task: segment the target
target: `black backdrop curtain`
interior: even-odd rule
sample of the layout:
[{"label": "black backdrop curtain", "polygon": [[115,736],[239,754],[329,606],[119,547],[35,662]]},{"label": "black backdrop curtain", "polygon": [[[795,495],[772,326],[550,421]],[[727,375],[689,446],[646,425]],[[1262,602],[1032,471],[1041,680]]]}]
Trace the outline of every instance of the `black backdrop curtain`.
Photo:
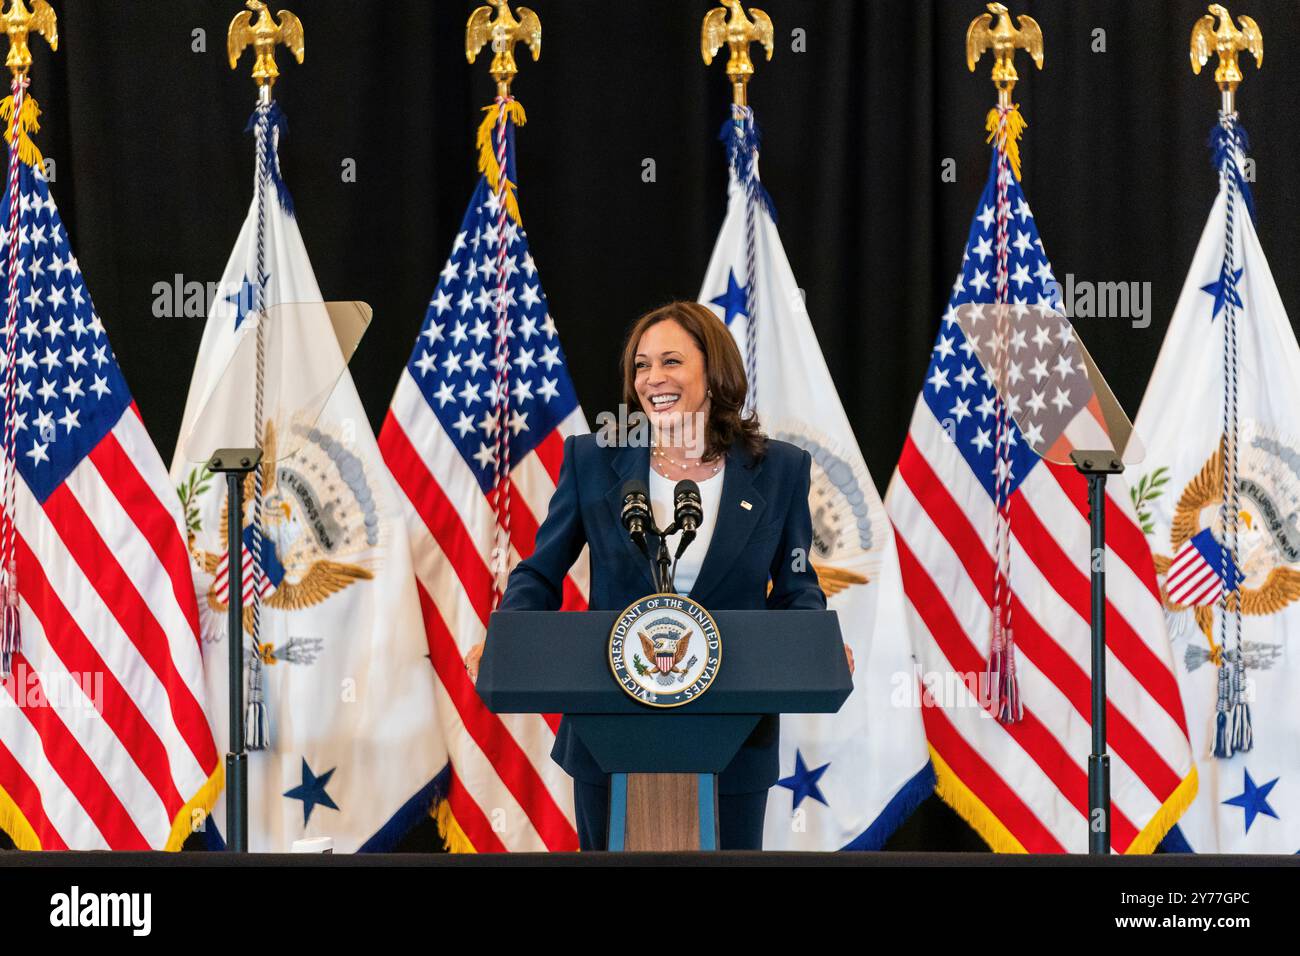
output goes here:
[{"label": "black backdrop curtain", "polygon": [[[995,98],[987,56],[971,76],[964,62],[965,26],[985,8],[975,0],[758,0],[776,24],[776,56],[759,64],[750,99],[764,132],[761,172],[777,208],[783,239],[844,404],[881,492],[892,472],[987,169],[984,117]],[[251,199],[254,156],[245,124],[255,102],[248,53],[235,73],[226,64],[225,33],[237,0],[55,0],[62,42],[56,55],[36,40],[33,92],[46,112],[38,142],[56,165],[55,192],[90,290],[150,433],[170,461],[203,320],[154,316],[157,283],[218,281]],[[639,314],[671,298],[695,296],[725,209],[725,159],[715,134],[728,115],[729,92],[720,63],[701,63],[698,31],[710,0],[529,0],[545,29],[540,63],[523,57],[514,91],[529,113],[517,140],[522,215],[587,417],[618,402],[617,353],[625,327]],[[376,318],[351,367],[372,424],[378,429],[476,179],[473,133],[493,91],[485,56],[469,67],[463,51],[465,20],[476,3],[439,0],[289,0],[305,24],[307,61],[298,67],[282,51],[278,98],[290,122],[281,162],[324,296],[373,303]],[[1134,415],[1217,186],[1206,143],[1219,102],[1212,76],[1189,71],[1188,36],[1205,3],[1187,0],[1039,0],[1012,9],[1036,17],[1045,34],[1046,68],[1036,72],[1021,53],[1017,99],[1029,124],[1022,146],[1025,187],[1058,279],[1151,283],[1151,324],[1135,329],[1129,319],[1079,319],[1075,324],[1127,410]],[[1290,1],[1254,0],[1247,9],[1265,32],[1267,58],[1261,72],[1248,57],[1239,105],[1257,163],[1258,228],[1284,299],[1297,309],[1296,153],[1300,130],[1290,111],[1300,78],[1300,33]],[[890,844],[910,848],[978,848],[978,838],[932,800]],[[792,50],[794,30],[804,30],[806,52]],[[945,159],[954,162],[955,182],[943,181]],[[647,159],[654,161],[655,181],[642,181]]]}]

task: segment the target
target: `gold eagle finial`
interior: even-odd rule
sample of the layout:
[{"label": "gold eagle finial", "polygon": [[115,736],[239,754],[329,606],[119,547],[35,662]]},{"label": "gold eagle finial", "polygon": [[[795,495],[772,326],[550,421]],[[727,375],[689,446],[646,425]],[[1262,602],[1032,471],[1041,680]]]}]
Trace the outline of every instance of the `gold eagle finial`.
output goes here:
[{"label": "gold eagle finial", "polygon": [[730,53],[726,71],[733,87],[733,102],[739,106],[747,106],[747,84],[755,71],[749,52],[750,43],[758,42],[764,47],[767,60],[771,60],[774,48],[774,29],[770,17],[760,9],[750,8],[748,19],[740,0],[722,0],[723,6],[709,11],[704,18],[701,33],[701,50],[704,62],[708,65],[724,44],[729,47]]},{"label": "gold eagle finial", "polygon": [[984,52],[991,50],[994,56],[992,77],[999,94],[999,106],[1009,106],[1011,93],[1019,78],[1014,65],[1015,49],[1025,49],[1039,70],[1043,65],[1043,37],[1038,23],[1028,15],[1018,16],[1019,29],[1013,27],[1008,7],[994,1],[987,5],[988,12],[974,19],[969,25],[966,40],[966,57],[969,70],[973,73]]},{"label": "gold eagle finial", "polygon": [[[247,0],[247,9],[236,15],[231,22],[228,33],[228,52],[231,70],[235,69],[244,50],[252,44],[255,52],[253,77],[259,87],[271,87],[280,75],[275,58],[275,47],[280,44],[285,45],[299,64],[303,63],[305,50],[303,25],[296,15],[286,10],[280,11],[278,23],[263,0]],[[257,21],[253,20],[254,13],[258,14]]]},{"label": "gold eagle finial", "polygon": [[491,42],[494,55],[489,72],[497,84],[497,95],[503,98],[509,96],[511,84],[518,70],[513,51],[516,43],[524,42],[531,52],[534,62],[540,58],[542,30],[538,14],[525,7],[520,6],[518,19],[511,13],[507,0],[493,0],[497,15],[496,19],[492,20],[493,6],[480,6],[471,15],[466,26],[466,60],[472,64],[483,47]]},{"label": "gold eagle finial", "polygon": [[58,47],[57,19],[54,11],[45,0],[32,0],[30,7],[24,0],[12,0],[3,17],[10,44],[6,63],[15,77],[26,74],[30,68],[32,60],[28,39],[30,33],[36,33],[45,37],[51,49],[57,51]]},{"label": "gold eagle finial", "polygon": [[[1255,57],[1257,68],[1262,66],[1263,50],[1262,33],[1254,20],[1247,16],[1237,17],[1242,29],[1234,27],[1231,16],[1226,8],[1218,4],[1211,4],[1208,9],[1209,13],[1198,20],[1191,31],[1190,56],[1193,72],[1198,75],[1211,56],[1217,54],[1219,62],[1215,74],[1219,89],[1225,93],[1235,93],[1236,88],[1243,78],[1237,58],[1241,52],[1249,52]],[[1219,26],[1215,28],[1215,17],[1219,18]]]}]

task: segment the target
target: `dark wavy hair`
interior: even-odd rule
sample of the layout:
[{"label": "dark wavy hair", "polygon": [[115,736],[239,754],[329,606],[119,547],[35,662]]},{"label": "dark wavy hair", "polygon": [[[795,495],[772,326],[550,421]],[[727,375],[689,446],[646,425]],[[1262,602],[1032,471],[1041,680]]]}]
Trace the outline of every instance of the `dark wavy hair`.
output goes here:
[{"label": "dark wavy hair", "polygon": [[708,460],[723,456],[733,444],[743,448],[757,461],[765,455],[767,438],[761,430],[757,415],[741,416],[748,385],[743,360],[732,335],[725,325],[711,310],[697,302],[676,301],[657,308],[638,319],[628,332],[622,355],[623,401],[629,408],[640,409],[640,400],[635,388],[637,347],[645,331],[664,320],[674,320],[692,336],[704,355],[707,387],[710,393],[710,412],[706,427],[704,459]]}]

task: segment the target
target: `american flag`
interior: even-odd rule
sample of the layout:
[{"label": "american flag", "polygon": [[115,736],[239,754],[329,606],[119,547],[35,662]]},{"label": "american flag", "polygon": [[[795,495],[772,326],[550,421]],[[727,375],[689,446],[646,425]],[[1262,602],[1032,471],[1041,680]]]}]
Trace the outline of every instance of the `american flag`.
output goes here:
[{"label": "american flag", "polygon": [[[886,503],[895,528],[911,627],[922,674],[923,716],[939,779],[938,790],[997,851],[1082,852],[1088,837],[1087,761],[1090,745],[1089,530],[1085,479],[1069,465],[1052,464],[1034,451],[1053,445],[1078,418],[1084,369],[1068,324],[1062,317],[1055,279],[1018,179],[1005,170],[1005,319],[1001,340],[981,343],[969,334],[983,305],[998,301],[998,157],[996,152]],[[1150,852],[1193,797],[1196,781],[1184,716],[1167,641],[1152,559],[1122,480],[1107,482],[1107,732],[1111,757],[1112,847],[1121,852]],[[996,494],[1001,475],[1009,519],[1009,606],[1023,716],[1006,724],[990,714],[985,676],[989,658],[995,575]],[[999,468],[996,427],[999,401],[983,361],[997,350],[1006,364],[997,366],[1012,415]]]},{"label": "american flag", "polygon": [[[249,542],[252,537],[251,526],[245,530],[243,543],[241,547],[243,579],[242,598],[243,606],[247,607],[251,603],[255,588],[254,582],[255,576],[253,553],[250,549]],[[279,583],[278,579],[283,573],[276,565],[275,556],[269,548],[264,548],[264,562],[273,565],[263,569],[263,577],[260,593],[264,599],[274,592]],[[213,586],[217,600],[223,604],[227,602],[229,590],[229,552],[222,554],[216,567]]]},{"label": "american flag", "polygon": [[[497,574],[530,554],[559,475],[565,436],[589,430],[567,371],[564,354],[522,225],[509,215],[502,231],[498,196],[485,175],[478,183],[429,306],[419,338],[399,382],[379,440],[381,451],[405,498],[427,635],[438,680],[439,712],[453,769],[442,822],[450,827],[450,846],[478,851],[576,850],[571,779],[548,757],[559,718],[554,715],[495,715],[486,710],[462,664],[463,654],[484,638]],[[507,553],[496,549],[496,402],[508,393],[510,547]],[[495,360],[500,245],[504,245],[507,362]],[[585,555],[565,582],[565,609],[586,609],[587,572]],[[505,371],[504,387],[497,382],[497,371]]]},{"label": "american flag", "polygon": [[1239,576],[1236,566],[1226,549],[1218,543],[1211,529],[1205,528],[1185,542],[1171,561],[1166,577],[1166,587],[1169,600],[1175,604],[1186,606],[1208,606],[1217,602],[1224,590],[1226,580],[1235,584]]},{"label": "american flag", "polygon": [[19,177],[19,224],[16,234],[8,233],[10,195],[4,203],[4,264],[17,241],[19,306],[15,353],[15,498],[17,581],[20,597],[21,648],[0,699],[0,821],[20,848],[99,850],[177,849],[212,803],[222,775],[205,712],[198,615],[178,497],[139,417],[89,294],[40,166],[23,165]]}]

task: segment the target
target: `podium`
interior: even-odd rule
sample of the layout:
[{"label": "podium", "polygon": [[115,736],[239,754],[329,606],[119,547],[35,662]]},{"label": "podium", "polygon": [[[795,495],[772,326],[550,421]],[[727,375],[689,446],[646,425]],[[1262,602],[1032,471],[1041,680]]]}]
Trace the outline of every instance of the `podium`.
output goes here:
[{"label": "podium", "polygon": [[671,851],[718,848],[717,778],[765,714],[836,712],[853,690],[836,612],[816,610],[711,611],[723,643],[720,667],[711,687],[696,699],[671,709],[653,707],[635,700],[616,683],[608,654],[609,635],[619,615],[614,611],[556,612],[503,611],[492,614],[476,689],[493,713],[562,713],[568,717],[575,733],[610,779],[609,849]]}]

